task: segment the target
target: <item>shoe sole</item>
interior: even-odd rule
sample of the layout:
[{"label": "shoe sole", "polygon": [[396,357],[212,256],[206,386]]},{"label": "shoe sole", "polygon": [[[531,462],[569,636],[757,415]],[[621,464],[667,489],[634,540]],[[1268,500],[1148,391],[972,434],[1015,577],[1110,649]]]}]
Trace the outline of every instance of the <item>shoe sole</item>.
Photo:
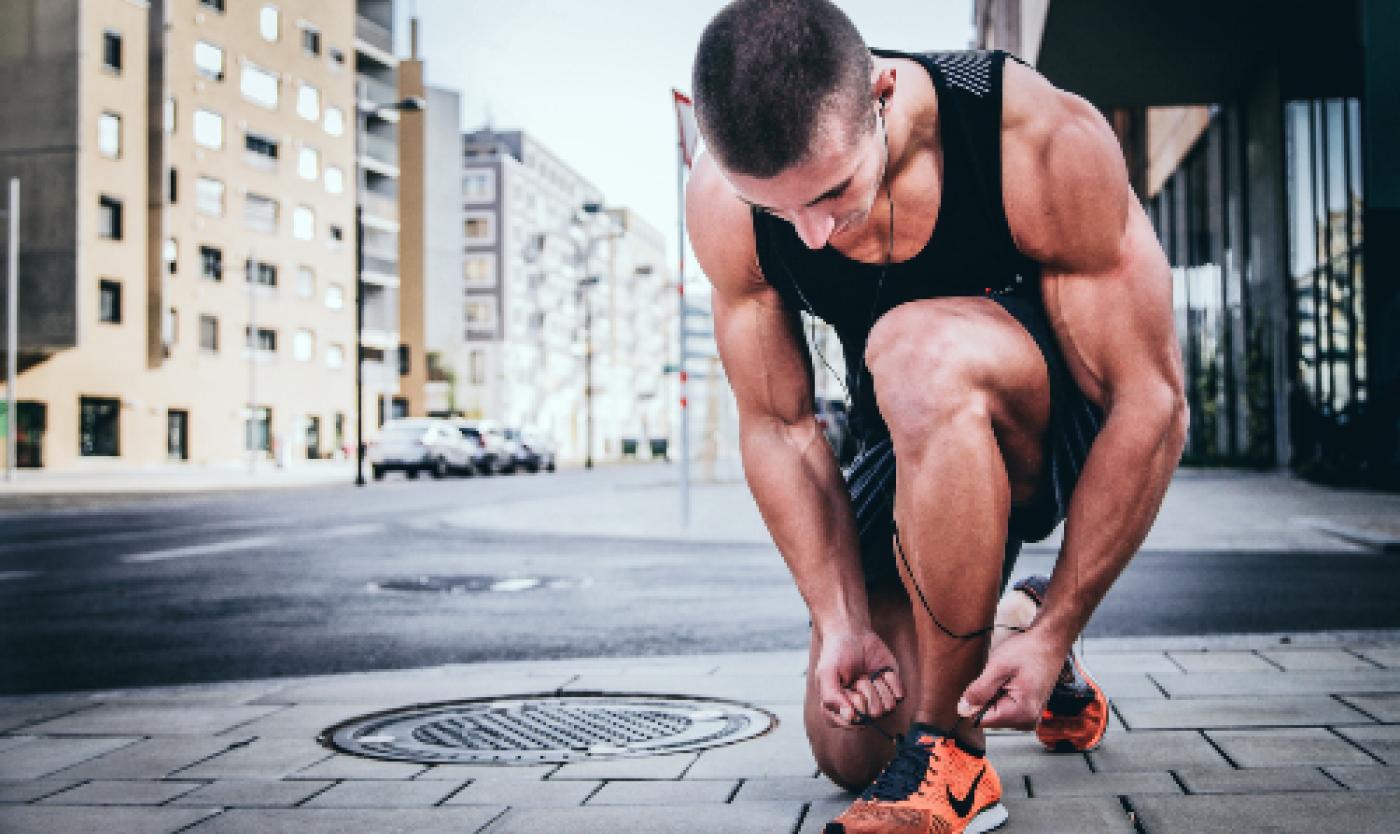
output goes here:
[{"label": "shoe sole", "polygon": [[1077,674],[1089,683],[1103,700],[1104,706],[1104,723],[1094,738],[1082,748],[1069,739],[1055,739],[1047,740],[1041,737],[1037,729],[1037,737],[1048,750],[1057,753],[1080,753],[1093,751],[1099,747],[1107,733],[1111,721],[1109,713],[1110,708],[1108,700],[1097,680],[1092,676],[1081,662],[1077,655],[1072,655],[1071,658]]},{"label": "shoe sole", "polygon": [[[971,819],[962,834],[985,834],[1000,828],[1009,821],[1009,813],[1003,804],[997,803],[984,809]],[[827,824],[823,830],[825,834],[847,834],[844,824],[834,821]]]}]

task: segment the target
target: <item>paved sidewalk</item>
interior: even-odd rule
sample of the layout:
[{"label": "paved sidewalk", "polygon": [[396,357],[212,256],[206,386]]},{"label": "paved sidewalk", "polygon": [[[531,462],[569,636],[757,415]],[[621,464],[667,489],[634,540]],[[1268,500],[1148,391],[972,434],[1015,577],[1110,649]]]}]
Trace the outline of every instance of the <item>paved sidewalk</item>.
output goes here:
[{"label": "paved sidewalk", "polygon": [[[480,832],[494,834],[525,832],[722,832],[726,834],[816,832],[851,800],[817,773],[800,722],[804,658],[800,653],[453,665],[406,671],[0,699],[0,830],[8,834],[213,832]],[[1400,633],[1276,637],[1089,641],[1087,660],[1115,700],[1115,724],[1101,749],[1086,756],[1043,753],[1029,735],[997,734],[989,744],[1012,814],[1007,834],[1282,832],[1396,832],[1400,814]],[[316,743],[317,732],[340,720],[390,707],[479,696],[590,690],[698,695],[742,700],[771,710],[780,724],[764,737],[696,754],[531,767],[429,766],[382,762],[336,754]]]},{"label": "paved sidewalk", "polygon": [[352,483],[355,473],[354,460],[297,461],[283,468],[271,461],[261,460],[251,469],[246,463],[233,465],[168,464],[141,468],[105,465],[101,462],[82,468],[57,472],[42,470],[17,470],[13,481],[0,480],[0,500],[8,495],[33,496],[133,495],[278,488]]}]

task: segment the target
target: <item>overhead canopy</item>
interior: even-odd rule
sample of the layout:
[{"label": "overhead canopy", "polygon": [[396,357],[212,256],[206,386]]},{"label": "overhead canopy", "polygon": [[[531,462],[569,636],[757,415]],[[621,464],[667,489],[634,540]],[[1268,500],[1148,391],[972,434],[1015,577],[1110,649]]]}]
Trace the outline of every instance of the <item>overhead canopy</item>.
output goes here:
[{"label": "overhead canopy", "polygon": [[1356,95],[1360,92],[1361,52],[1355,0],[1179,0],[1172,2],[1124,2],[1120,0],[1050,0],[1036,67],[1058,86],[1082,95],[1100,107],[1158,106],[1215,103],[1232,100],[1262,67],[1278,62],[1285,97]]}]

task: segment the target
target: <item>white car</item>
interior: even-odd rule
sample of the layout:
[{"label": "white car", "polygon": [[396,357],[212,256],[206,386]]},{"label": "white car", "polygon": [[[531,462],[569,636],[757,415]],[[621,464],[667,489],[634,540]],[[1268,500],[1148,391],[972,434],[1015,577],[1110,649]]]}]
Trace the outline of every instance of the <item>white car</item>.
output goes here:
[{"label": "white car", "polygon": [[427,418],[391,420],[382,426],[377,438],[370,443],[367,453],[374,480],[381,480],[386,472],[403,471],[408,478],[416,478],[420,472],[428,472],[436,479],[455,473],[469,473],[473,466],[472,453],[459,431],[447,420]]}]

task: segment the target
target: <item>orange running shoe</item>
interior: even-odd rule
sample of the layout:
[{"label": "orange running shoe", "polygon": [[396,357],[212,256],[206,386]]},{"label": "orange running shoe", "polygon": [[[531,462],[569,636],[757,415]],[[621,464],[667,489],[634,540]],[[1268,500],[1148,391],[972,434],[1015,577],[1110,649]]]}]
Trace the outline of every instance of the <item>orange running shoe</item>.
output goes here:
[{"label": "orange running shoe", "polygon": [[1001,803],[1002,783],[983,752],[973,749],[929,725],[916,723],[906,735],[897,739],[895,756],[873,783],[846,811],[825,827],[826,834],[983,834],[1003,826],[1009,815]]},{"label": "orange running shoe", "polygon": [[[1109,715],[1109,701],[1101,689],[1072,650],[1067,657],[1036,729],[1037,738],[1051,752],[1086,752],[1098,747],[1107,731]],[[1050,579],[1042,575],[1035,575],[1017,582],[1013,587],[1031,597],[1039,607],[1043,603]]]}]

